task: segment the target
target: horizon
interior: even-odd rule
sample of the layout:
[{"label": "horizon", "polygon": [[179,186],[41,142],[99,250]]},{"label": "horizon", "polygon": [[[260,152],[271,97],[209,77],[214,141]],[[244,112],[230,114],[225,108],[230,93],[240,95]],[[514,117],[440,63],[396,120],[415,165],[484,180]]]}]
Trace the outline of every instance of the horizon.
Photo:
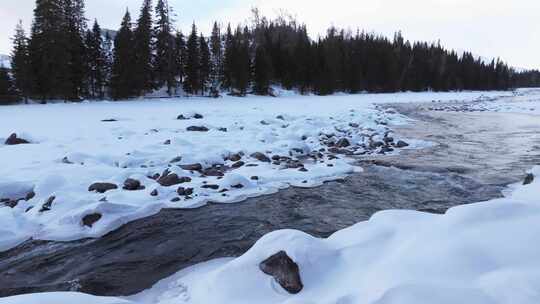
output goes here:
[{"label": "horizon", "polygon": [[[247,22],[251,16],[251,9],[257,7],[262,15],[272,19],[281,13],[286,12],[297,19],[299,23],[306,24],[312,40],[324,34],[330,26],[353,31],[360,30],[379,34],[390,38],[397,32],[401,31],[405,39],[412,43],[418,41],[430,43],[440,41],[445,48],[460,53],[466,51],[489,61],[498,58],[517,69],[540,69],[540,58],[536,50],[540,49],[540,23],[535,20],[534,11],[540,9],[540,3],[530,0],[519,0],[508,4],[501,0],[491,1],[481,0],[470,5],[463,0],[417,0],[405,6],[394,0],[382,0],[371,3],[356,4],[350,0],[336,0],[332,5],[321,3],[309,3],[310,11],[301,10],[309,1],[302,0],[291,3],[281,0],[268,4],[260,0],[226,0],[216,4],[209,0],[199,1],[196,6],[186,4],[185,0],[170,0],[176,15],[175,27],[185,32],[194,21],[198,28],[207,36],[214,21],[224,24],[229,22],[234,25]],[[142,0],[118,0],[113,2],[104,0],[86,1],[86,16],[91,24],[96,18],[103,28],[117,30],[126,7],[130,10],[132,17],[136,20]],[[11,1],[0,9],[0,25],[10,30],[0,39],[0,54],[10,55],[11,51],[11,40],[17,20],[21,18],[27,32],[31,24],[35,0],[24,0],[24,5]],[[484,10],[482,3],[490,3],[490,10]],[[336,22],[335,16],[341,16],[340,21]],[[509,5],[513,9],[504,9]],[[522,31],[529,27],[531,31]],[[465,31],[469,35],[461,35]],[[512,43],[519,40],[519,44]]]}]

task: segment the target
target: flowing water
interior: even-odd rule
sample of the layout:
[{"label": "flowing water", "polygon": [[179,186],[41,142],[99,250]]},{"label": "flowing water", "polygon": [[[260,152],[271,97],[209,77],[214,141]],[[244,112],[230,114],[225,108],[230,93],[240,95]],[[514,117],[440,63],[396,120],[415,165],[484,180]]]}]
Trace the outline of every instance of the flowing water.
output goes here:
[{"label": "flowing water", "polygon": [[0,255],[0,296],[42,291],[76,290],[99,295],[130,295],[150,287],[158,281],[186,267],[215,258],[238,256],[245,252],[263,235],[274,230],[288,228],[302,230],[315,236],[326,237],[338,230],[367,219],[377,211],[389,209],[412,209],[441,214],[453,206],[487,200],[502,196],[501,191],[509,184],[522,180],[526,170],[540,163],[540,117],[522,114],[425,112],[420,104],[391,105],[416,122],[394,129],[402,136],[434,142],[432,147],[420,150],[406,150],[396,156],[382,156],[357,159],[366,171],[313,189],[290,188],[272,195],[255,198],[236,204],[212,204],[193,210],[163,210],[159,214],[129,223],[99,239],[89,239],[72,242],[29,241]]}]

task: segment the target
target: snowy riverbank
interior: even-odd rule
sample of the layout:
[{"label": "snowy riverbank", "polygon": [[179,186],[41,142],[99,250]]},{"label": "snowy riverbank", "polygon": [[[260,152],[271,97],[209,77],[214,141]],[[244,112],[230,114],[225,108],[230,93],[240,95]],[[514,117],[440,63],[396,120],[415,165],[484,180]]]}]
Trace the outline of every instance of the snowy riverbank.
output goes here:
[{"label": "snowy riverbank", "polygon": [[[37,239],[66,240],[100,236],[132,220],[153,214],[164,208],[189,208],[199,206],[209,201],[227,203],[239,201],[247,197],[271,193],[290,185],[308,187],[360,170],[349,163],[346,154],[383,153],[396,153],[399,139],[387,133],[391,124],[405,123],[408,119],[392,111],[379,111],[373,104],[394,102],[470,101],[514,95],[510,92],[468,92],[464,93],[415,93],[351,95],[320,97],[291,96],[279,98],[251,97],[246,99],[229,97],[217,100],[199,99],[166,100],[13,106],[0,108],[0,134],[7,136],[14,132],[32,144],[0,147],[0,158],[7,160],[1,169],[0,196],[12,207],[0,207],[0,217],[4,224],[0,231],[0,250],[9,248],[31,237]],[[110,183],[98,189],[101,193],[89,192],[89,186],[97,182]],[[127,185],[127,190],[122,189],[127,178],[138,180],[142,185]],[[406,139],[413,149],[426,143]],[[188,131],[188,127],[197,127],[195,131]]]},{"label": "snowy riverbank", "polygon": [[[540,299],[540,264],[537,257],[540,253],[540,206],[537,199],[540,195],[540,166],[531,171],[537,177],[526,185],[518,184],[510,186],[505,198],[452,208],[444,215],[439,215],[408,211],[380,211],[368,221],[338,232],[327,239],[317,239],[298,231],[287,230],[274,232],[265,236],[247,253],[236,259],[221,259],[192,267],[158,283],[151,289],[129,298],[104,298],[75,293],[50,293],[26,295],[0,299],[2,304],[52,304],[74,302],[89,304],[146,303],[164,304],[175,303],[335,303],[412,304],[425,303],[526,304],[538,303]],[[297,295],[288,294],[273,279],[259,270],[259,263],[282,249],[298,264],[304,289]]]}]

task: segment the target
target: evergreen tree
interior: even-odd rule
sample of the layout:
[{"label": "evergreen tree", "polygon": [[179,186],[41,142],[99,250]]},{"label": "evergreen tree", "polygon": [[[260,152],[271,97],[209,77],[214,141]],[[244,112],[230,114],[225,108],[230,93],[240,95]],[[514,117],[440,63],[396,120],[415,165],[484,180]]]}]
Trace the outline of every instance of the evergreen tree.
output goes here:
[{"label": "evergreen tree", "polygon": [[201,33],[199,40],[200,60],[199,70],[200,70],[199,77],[201,93],[203,96],[211,84],[210,74],[211,72],[211,64],[210,62],[211,58],[210,51],[207,42],[205,38]]},{"label": "evergreen tree", "polygon": [[235,68],[236,45],[232,31],[229,23],[225,37],[225,45],[223,65],[222,82],[222,87],[226,89],[231,90],[233,85],[233,72]]},{"label": "evergreen tree", "polygon": [[134,86],[138,96],[150,92],[154,89],[154,84],[152,60],[153,56],[152,55],[153,34],[152,27],[152,0],[144,0],[137,23],[137,26],[134,32],[134,43],[132,47],[134,48],[135,57],[134,66],[135,64]]},{"label": "evergreen tree", "polygon": [[219,96],[219,92],[221,88],[221,81],[223,78],[223,52],[222,41],[219,24],[215,21],[214,23],[210,40],[211,62],[210,83],[211,81],[211,95],[215,97]]},{"label": "evergreen tree", "polygon": [[184,89],[187,93],[192,94],[196,94],[200,89],[200,80],[199,76],[200,62],[200,52],[198,40],[197,30],[195,24],[192,25],[192,30],[187,42],[187,56],[185,64],[185,72]]},{"label": "evergreen tree", "polygon": [[174,74],[177,82],[182,83],[184,82],[185,74],[185,68],[187,57],[187,53],[186,42],[184,36],[182,32],[178,31],[175,36],[174,55]]},{"label": "evergreen tree", "polygon": [[271,65],[269,61],[269,58],[264,47],[259,46],[256,50],[254,69],[254,90],[256,94],[261,95],[267,95],[270,93],[270,89]]},{"label": "evergreen tree", "polygon": [[171,30],[170,9],[164,1],[165,0],[158,0],[156,8],[156,22],[155,33],[156,37],[155,48],[155,58],[154,62],[156,82],[158,87],[167,86],[167,91],[170,97],[171,96],[176,85],[175,77],[174,46],[175,42]]},{"label": "evergreen tree", "polygon": [[68,53],[67,62],[67,73],[64,78],[64,90],[63,94],[65,99],[74,100],[79,100],[84,94],[84,84],[87,76],[86,53],[86,47],[84,43],[84,37],[86,33],[86,19],[84,15],[84,0],[64,0],[64,7],[63,7],[65,19],[64,30],[65,36],[64,40],[66,49]]},{"label": "evergreen tree", "polygon": [[13,83],[8,71],[7,68],[1,67],[0,68],[0,104],[7,104],[15,101],[16,99]]},{"label": "evergreen tree", "polygon": [[104,58],[103,69],[104,95],[109,96],[111,95],[111,86],[112,70],[114,59],[114,53],[113,49],[114,47],[114,43],[108,31],[107,30],[103,43],[103,52]]},{"label": "evergreen tree", "polygon": [[66,46],[66,34],[64,13],[62,0],[37,0],[34,12],[34,20],[32,26],[29,48],[31,70],[33,82],[32,89],[32,95],[42,100],[43,103],[50,99],[67,98],[66,93],[67,82],[68,82],[70,55]]},{"label": "evergreen tree", "polygon": [[32,83],[30,65],[29,43],[22,25],[22,21],[20,21],[17,26],[13,40],[13,50],[11,56],[11,70],[18,93],[23,97],[26,102],[31,93]]},{"label": "evergreen tree", "polygon": [[106,74],[106,54],[103,48],[104,43],[101,29],[96,19],[93,26],[92,31],[88,31],[86,40],[87,50],[88,77],[89,93],[91,98],[96,98],[103,99],[105,94]]},{"label": "evergreen tree", "polygon": [[127,10],[122,22],[121,27],[115,38],[114,45],[114,59],[112,68],[111,83],[111,94],[113,99],[117,100],[135,96],[139,93],[133,85],[135,79],[134,74],[136,70],[133,66],[133,63],[135,56],[133,49],[133,36],[130,13]]}]

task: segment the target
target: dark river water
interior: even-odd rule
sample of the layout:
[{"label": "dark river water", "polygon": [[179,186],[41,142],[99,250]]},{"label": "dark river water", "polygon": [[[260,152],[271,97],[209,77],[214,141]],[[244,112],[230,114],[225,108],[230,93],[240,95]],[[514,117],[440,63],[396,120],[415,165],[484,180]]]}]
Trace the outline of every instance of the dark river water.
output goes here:
[{"label": "dark river water", "polygon": [[263,235],[274,230],[286,228],[298,229],[319,237],[326,237],[338,230],[368,219],[377,211],[388,209],[412,209],[442,214],[450,207],[500,197],[505,186],[523,179],[526,170],[540,163],[540,117],[522,114],[425,112],[419,104],[391,105],[416,121],[394,129],[402,136],[434,142],[434,146],[421,150],[407,150],[396,156],[371,157],[357,160],[366,170],[340,181],[330,182],[313,189],[290,188],[272,195],[255,198],[236,204],[212,204],[193,210],[163,209],[159,214],[129,223],[99,239],[89,239],[72,242],[29,241],[0,255],[0,296],[42,291],[57,291],[76,290],[98,295],[130,295],[150,287],[158,281],[186,267],[215,258],[239,256],[246,251]]}]

